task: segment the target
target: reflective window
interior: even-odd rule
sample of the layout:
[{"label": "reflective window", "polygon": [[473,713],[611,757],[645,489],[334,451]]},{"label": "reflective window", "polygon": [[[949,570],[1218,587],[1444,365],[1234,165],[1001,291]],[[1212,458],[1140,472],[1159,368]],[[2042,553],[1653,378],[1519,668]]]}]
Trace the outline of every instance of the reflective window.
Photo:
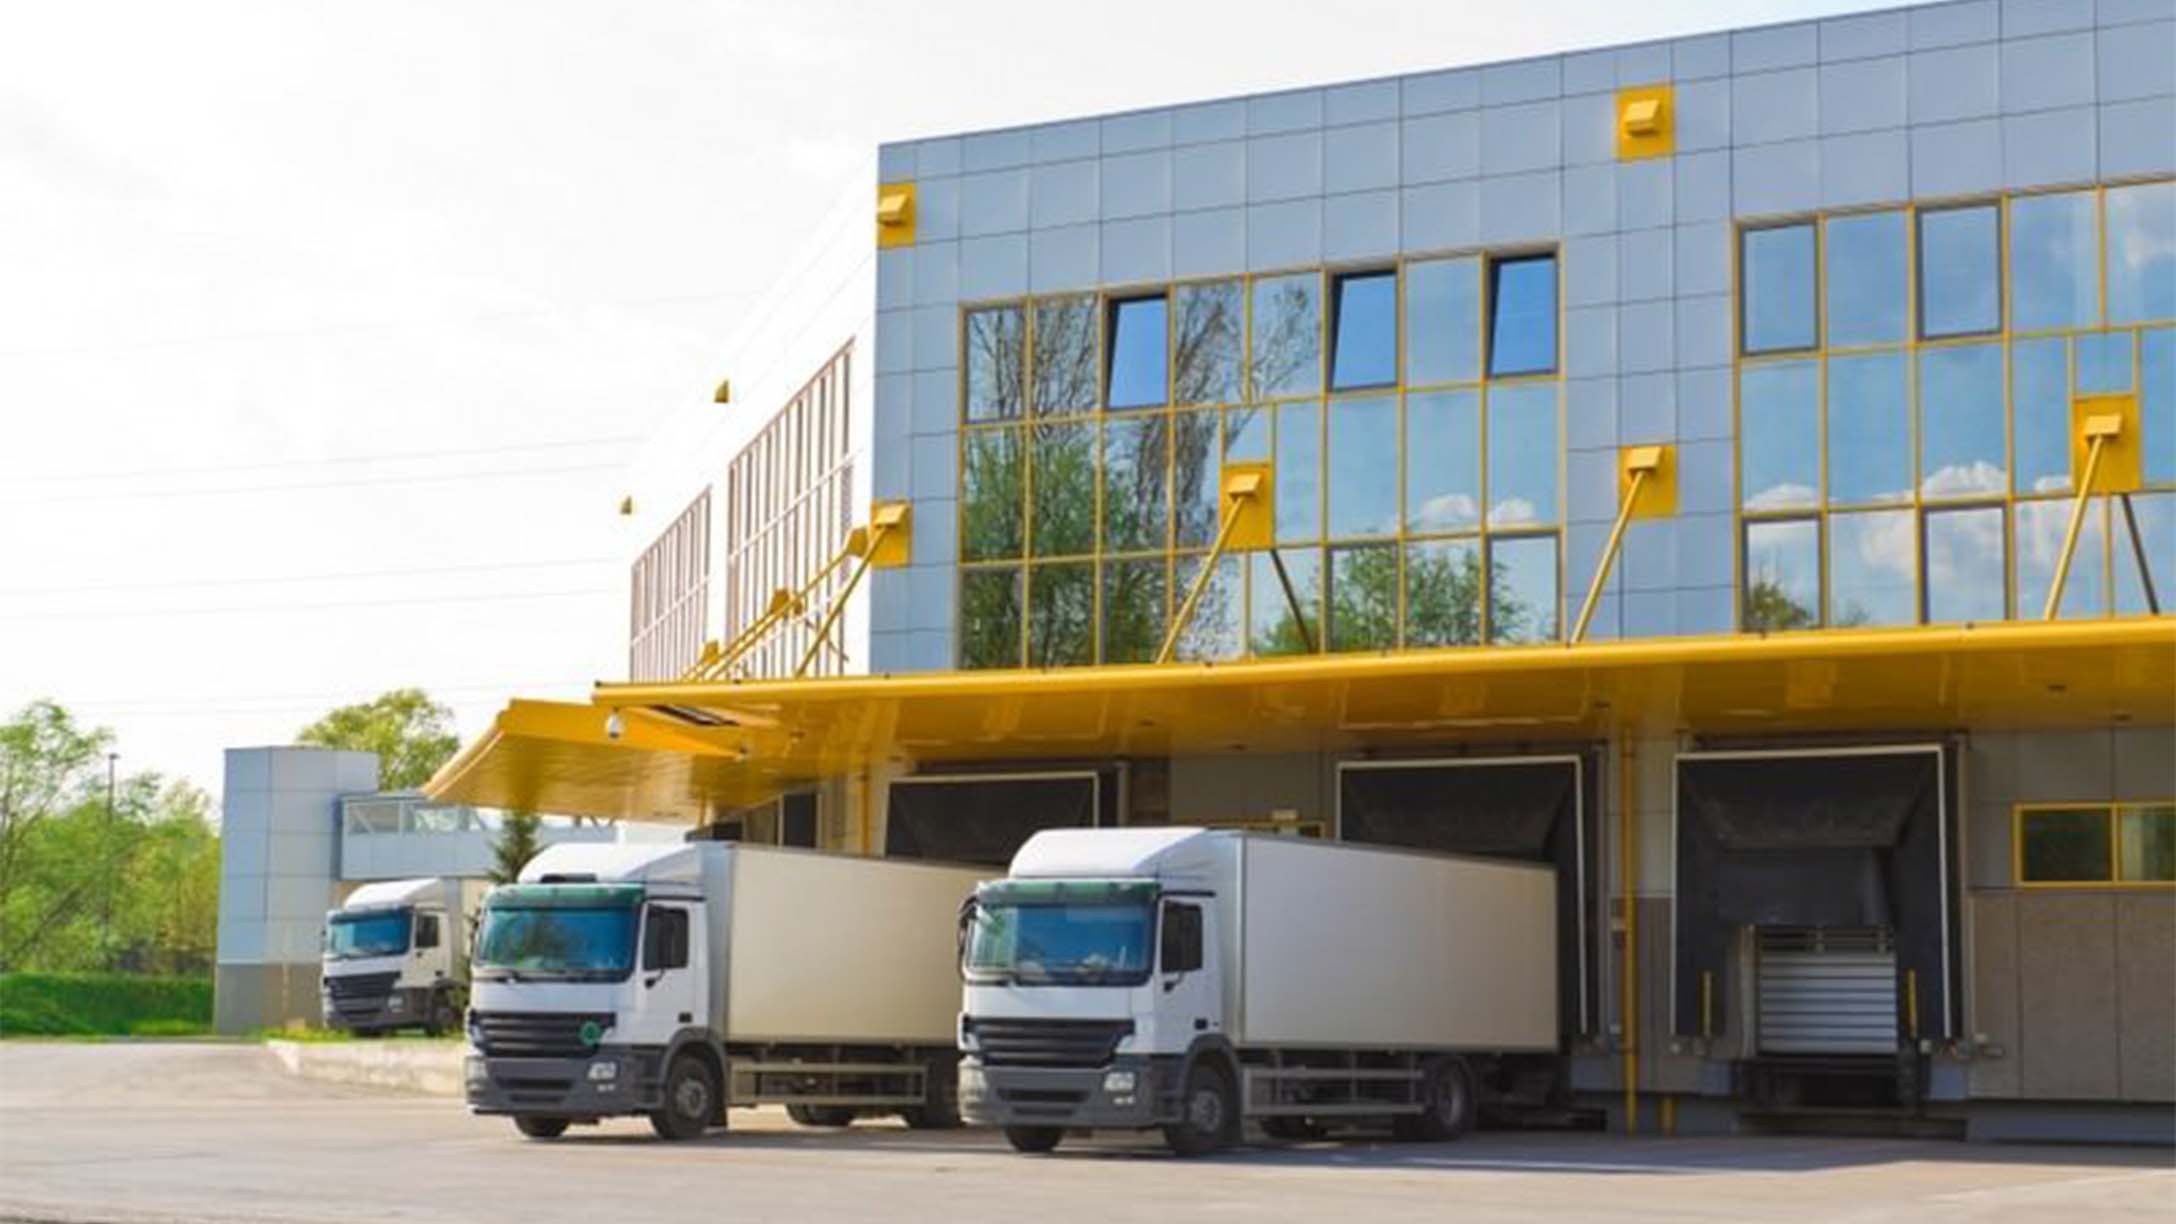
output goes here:
[{"label": "reflective window", "polygon": [[1397,399],[1386,396],[1333,402],[1328,411],[1329,449],[1328,534],[1332,539],[1390,535],[1398,531],[1397,447],[1398,437]]},{"label": "reflective window", "polygon": [[1212,543],[1219,522],[1218,489],[1219,446],[1217,410],[1176,413],[1173,418],[1171,446],[1174,468],[1175,545],[1180,548],[1206,547]]},{"label": "reflective window", "polygon": [[[1225,555],[1218,563],[1197,601],[1194,612],[1181,631],[1173,653],[1178,659],[1190,661],[1211,661],[1235,658],[1240,655],[1245,623],[1245,605],[1240,556]],[[1175,565],[1173,584],[1173,604],[1175,608],[1199,576],[1206,555],[1180,556]]]},{"label": "reflective window", "polygon": [[[1426,541],[1407,545],[1405,561],[1406,643],[1412,646],[1470,645],[1480,642],[1483,601],[1480,548],[1475,540]],[[1498,591],[1497,603],[1504,604],[1506,592]]]},{"label": "reflective window", "polygon": [[1491,270],[1488,374],[1496,377],[1552,372],[1557,366],[1557,274],[1554,254],[1492,261]]},{"label": "reflective window", "polygon": [[1406,268],[1405,355],[1407,385],[1418,386],[1475,381],[1480,378],[1481,292],[1480,259],[1470,257],[1412,263]]},{"label": "reflective window", "polygon": [[1909,332],[1908,224],[1905,212],[1896,211],[1834,217],[1826,223],[1822,238],[1826,263],[1827,343],[1833,347],[1904,341]]},{"label": "reflective window", "polygon": [[1024,466],[1020,431],[1017,427],[969,431],[964,435],[962,459],[961,546],[962,560],[971,561],[1018,558],[1023,552]]},{"label": "reflective window", "polygon": [[1488,524],[1491,528],[1556,522],[1558,518],[1558,389],[1554,382],[1492,387],[1487,396],[1487,484],[1489,500]]},{"label": "reflective window", "polygon": [[1464,391],[1409,394],[1405,402],[1405,522],[1408,532],[1438,532],[1474,529],[1480,525],[1480,398],[1477,392]]},{"label": "reflective window", "polygon": [[1919,253],[1920,334],[1929,338],[1995,331],[2001,324],[1999,215],[1993,204],[1920,213]]},{"label": "reflective window", "polygon": [[1107,663],[1153,662],[1166,630],[1166,563],[1163,557],[1107,560],[1103,565],[1102,632],[1102,658]]},{"label": "reflective window", "polygon": [[1253,284],[1250,375],[1255,396],[1265,398],[1319,393],[1323,387],[1321,365],[1321,277],[1309,273],[1258,279]]},{"label": "reflective window", "polygon": [[1827,476],[1830,501],[1847,505],[1910,500],[1912,490],[1911,439],[1907,358],[1899,351],[1830,358],[1827,364]]},{"label": "reflective window", "polygon": [[2103,804],[2073,808],[2049,808],[2020,811],[2017,830],[2020,841],[2018,855],[2021,883],[2080,883],[2109,881],[2113,867],[2111,809]]},{"label": "reflective window", "polygon": [[2108,333],[2087,333],[2074,337],[2072,366],[2075,393],[2080,396],[2125,393],[2132,390],[2134,340],[2131,331]]},{"label": "reflective window", "polygon": [[1931,623],[1994,621],[2005,617],[2004,513],[2000,506],[1926,512],[1924,529],[1926,566],[1925,585],[1926,620]]},{"label": "reflective window", "polygon": [[[2058,562],[2073,503],[2066,499],[2018,501],[2013,515],[2016,584],[2014,605],[2022,615],[2038,618],[2044,607]],[[2105,537],[2102,529],[2109,509],[2104,498],[2090,500],[2064,587],[2059,615],[2066,619],[2103,615],[2106,611]]]},{"label": "reflective window", "polygon": [[2176,482],[2176,329],[2156,329],[2142,333],[2140,344],[2140,426],[2143,475],[2146,480],[2156,483]]},{"label": "reflective window", "polygon": [[2115,606],[2119,615],[2176,612],[2176,494],[2134,494],[2119,500],[2112,530],[2114,534]]},{"label": "reflective window", "polygon": [[1996,343],[1922,349],[1919,355],[1922,463],[1921,492],[1930,499],[2001,493],[2007,485],[2002,348]]},{"label": "reflective window", "polygon": [[1249,553],[1249,637],[1252,653],[1263,656],[1297,654],[1321,649],[1321,554],[1319,550],[1288,548]]},{"label": "reflective window", "polygon": [[2011,348],[2012,412],[2017,473],[2016,488],[2021,493],[2051,493],[2070,489],[2069,431],[2070,405],[2067,343],[2060,336],[2016,341]]},{"label": "reflective window", "polygon": [[1813,519],[1750,522],[1745,525],[1744,590],[1741,624],[1746,631],[1768,632],[1808,628],[1820,625],[1820,564],[1818,523]]},{"label": "reflective window", "polygon": [[1116,300],[1110,304],[1109,349],[1106,372],[1108,406],[1114,409],[1158,406],[1167,402],[1166,336],[1167,308],[1164,296]]},{"label": "reflective window", "polygon": [[2011,327],[2020,330],[2090,325],[2098,320],[2100,309],[2099,258],[2096,216],[2099,207],[2095,192],[2083,192],[2018,197],[2012,201],[2010,213]]},{"label": "reflective window", "polygon": [[2120,324],[2176,318],[2176,181],[2109,188],[2106,193],[2106,267],[2109,322]]},{"label": "reflective window", "polygon": [[1173,289],[1173,399],[1180,404],[1229,403],[1241,398],[1240,364],[1244,326],[1244,299],[1239,281],[1179,285]]},{"label": "reflective window", "polygon": [[965,414],[968,421],[1008,420],[1021,416],[1025,400],[1024,327],[1019,307],[1002,307],[968,312],[966,324],[966,381]]},{"label": "reflective window", "polygon": [[1917,621],[1915,513],[1903,510],[1835,514],[1828,519],[1830,584],[1828,624],[1839,626],[1898,625]]},{"label": "reflective window", "polygon": [[1399,582],[1397,547],[1393,544],[1342,547],[1330,551],[1331,583],[1328,613],[1329,649],[1333,651],[1386,650],[1397,646]]},{"label": "reflective window", "polygon": [[1021,636],[1020,569],[1013,567],[994,569],[966,569],[961,571],[960,608],[960,666],[964,669],[1010,668],[1020,666]]},{"label": "reflective window", "polygon": [[2116,811],[2117,879],[2126,883],[2176,881],[2176,805],[2164,804],[2120,805]]},{"label": "reflective window", "polygon": [[1031,482],[1032,505],[1029,538],[1034,556],[1084,555],[1092,551],[1095,528],[1095,425],[1091,422],[1039,425],[1034,428]]},{"label": "reflective window", "polygon": [[1812,361],[1795,361],[1747,367],[1740,376],[1740,473],[1743,504],[1747,509],[1770,510],[1814,505],[1817,500],[1819,484],[1819,436],[1817,368]]},{"label": "reflective window", "polygon": [[1490,642],[1503,643],[1535,643],[1557,639],[1559,594],[1557,538],[1554,534],[1541,536],[1493,537],[1488,542],[1490,576],[1487,615]]},{"label": "reflective window", "polygon": [[1032,411],[1043,416],[1074,414],[1093,410],[1098,402],[1096,299],[1090,296],[1041,300],[1034,304],[1032,336]]},{"label": "reflective window", "polygon": [[1816,344],[1814,225],[1810,223],[1746,230],[1742,238],[1742,330],[1744,350],[1750,354],[1810,348]]},{"label": "reflective window", "polygon": [[1322,411],[1319,403],[1286,403],[1275,408],[1276,479],[1274,483],[1276,537],[1279,542],[1313,541],[1322,538],[1321,476],[1322,466]]},{"label": "reflective window", "polygon": [[1094,566],[1092,562],[1037,565],[1029,570],[1029,603],[1028,666],[1035,667],[1080,666],[1094,661]]},{"label": "reflective window", "polygon": [[1393,385],[1396,381],[1397,277],[1394,270],[1336,276],[1332,329],[1331,389],[1342,390]]},{"label": "reflective window", "polygon": [[1104,549],[1115,553],[1164,549],[1169,516],[1166,498],[1167,458],[1167,421],[1161,414],[1137,419],[1116,419],[1103,424],[1103,475]]}]

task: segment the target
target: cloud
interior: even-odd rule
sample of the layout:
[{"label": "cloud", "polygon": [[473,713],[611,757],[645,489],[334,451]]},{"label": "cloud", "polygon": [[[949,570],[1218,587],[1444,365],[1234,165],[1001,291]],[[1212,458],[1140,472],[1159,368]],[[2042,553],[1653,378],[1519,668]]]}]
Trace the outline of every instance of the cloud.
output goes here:
[{"label": "cloud", "polygon": [[2006,485],[2007,473],[2003,467],[1983,460],[1975,460],[1968,464],[1946,464],[1922,480],[1922,495],[1932,498],[1937,498],[2001,492]]},{"label": "cloud", "polygon": [[1771,486],[1752,495],[1746,499],[1746,508],[1759,510],[1768,509],[1781,509],[1811,506],[1818,501],[1818,494],[1811,486],[1790,482],[1785,482]]}]

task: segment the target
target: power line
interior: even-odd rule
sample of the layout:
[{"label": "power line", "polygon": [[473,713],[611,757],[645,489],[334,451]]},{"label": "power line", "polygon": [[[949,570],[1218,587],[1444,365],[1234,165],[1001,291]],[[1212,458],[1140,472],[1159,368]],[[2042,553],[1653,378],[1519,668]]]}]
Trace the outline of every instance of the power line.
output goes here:
[{"label": "power line", "polygon": [[0,588],[0,599],[71,594],[89,594],[125,591],[170,590],[369,580],[620,564],[620,558],[596,557],[520,562],[488,563],[288,576],[265,576],[94,584],[38,588]]},{"label": "power line", "polygon": [[537,468],[507,469],[481,472],[471,471],[254,486],[218,486],[194,489],[128,490],[9,499],[1,504],[44,504],[99,501],[150,500],[289,492],[314,492],[344,488],[461,482],[563,475],[625,470],[622,464],[610,463]]},{"label": "power line", "polygon": [[219,607],[163,608],[139,608],[129,607],[31,613],[0,612],[0,621],[51,621],[121,619],[298,611],[341,610],[504,602],[625,595],[624,588],[612,587],[533,592],[506,592],[460,596],[441,596],[392,599],[302,603],[274,603]]},{"label": "power line", "polygon": [[276,460],[236,464],[138,469],[106,472],[88,472],[43,476],[3,476],[9,484],[50,484],[291,469],[296,467],[419,461],[582,448],[635,445],[642,440],[632,435],[497,446],[416,451],[369,453],[310,459]]}]

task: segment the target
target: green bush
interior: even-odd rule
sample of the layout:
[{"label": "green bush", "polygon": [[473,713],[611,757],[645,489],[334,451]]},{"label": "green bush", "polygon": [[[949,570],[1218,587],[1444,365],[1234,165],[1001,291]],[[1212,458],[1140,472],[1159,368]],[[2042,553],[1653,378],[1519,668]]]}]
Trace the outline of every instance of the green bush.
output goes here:
[{"label": "green bush", "polygon": [[177,1036],[210,1032],[212,1018],[212,984],[209,978],[152,977],[116,974],[23,972],[0,974],[0,1036],[126,1035]]}]

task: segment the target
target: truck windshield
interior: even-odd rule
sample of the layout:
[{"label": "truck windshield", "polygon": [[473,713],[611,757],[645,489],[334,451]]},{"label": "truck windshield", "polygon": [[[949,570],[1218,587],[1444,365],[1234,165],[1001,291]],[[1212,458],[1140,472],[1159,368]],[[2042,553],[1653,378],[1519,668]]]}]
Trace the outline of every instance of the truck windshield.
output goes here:
[{"label": "truck windshield", "polygon": [[329,959],[342,960],[400,955],[408,950],[412,917],[409,910],[333,914],[328,921],[325,936],[325,954]]},{"label": "truck windshield", "polygon": [[485,909],[474,957],[477,976],[519,979],[544,978],[591,981],[623,981],[631,971],[639,910],[627,905],[576,907],[557,905],[535,907],[492,903]]},{"label": "truck windshield", "polygon": [[1040,903],[1007,902],[985,898],[976,907],[965,967],[970,975],[1004,977],[1022,985],[1138,985],[1149,977],[1152,912],[1148,904],[1137,901]]}]

